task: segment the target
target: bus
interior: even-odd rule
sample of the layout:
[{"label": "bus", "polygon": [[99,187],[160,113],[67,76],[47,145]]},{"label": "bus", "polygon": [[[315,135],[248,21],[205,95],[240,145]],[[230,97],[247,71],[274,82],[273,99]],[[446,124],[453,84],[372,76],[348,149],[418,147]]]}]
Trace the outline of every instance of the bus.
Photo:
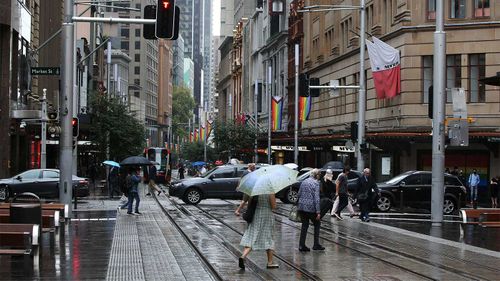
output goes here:
[{"label": "bus", "polygon": [[158,180],[161,184],[165,178],[167,167],[168,161],[170,160],[169,157],[169,150],[165,148],[161,147],[146,147],[144,150],[144,157],[151,161],[156,162],[155,166],[157,170],[157,182]]}]

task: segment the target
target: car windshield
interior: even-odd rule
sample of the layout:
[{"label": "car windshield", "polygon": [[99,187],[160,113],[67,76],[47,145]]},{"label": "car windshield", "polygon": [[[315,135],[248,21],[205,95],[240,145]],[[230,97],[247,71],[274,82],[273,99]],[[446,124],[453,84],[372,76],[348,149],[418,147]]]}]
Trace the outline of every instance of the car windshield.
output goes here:
[{"label": "car windshield", "polygon": [[410,172],[406,172],[404,173],[399,175],[385,182],[387,184],[395,184],[399,182],[408,176]]}]

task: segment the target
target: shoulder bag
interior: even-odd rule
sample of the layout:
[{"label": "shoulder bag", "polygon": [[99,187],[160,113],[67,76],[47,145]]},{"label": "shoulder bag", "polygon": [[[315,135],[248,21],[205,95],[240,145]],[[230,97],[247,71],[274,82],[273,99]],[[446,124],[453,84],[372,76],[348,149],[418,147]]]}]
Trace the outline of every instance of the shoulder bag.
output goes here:
[{"label": "shoulder bag", "polygon": [[299,211],[297,210],[297,206],[295,205],[293,206],[292,207],[288,217],[289,219],[290,220],[296,222],[301,222],[301,219]]},{"label": "shoulder bag", "polygon": [[248,223],[251,223],[253,220],[257,206],[258,201],[257,196],[254,196],[250,198],[246,211],[242,214],[243,219]]}]

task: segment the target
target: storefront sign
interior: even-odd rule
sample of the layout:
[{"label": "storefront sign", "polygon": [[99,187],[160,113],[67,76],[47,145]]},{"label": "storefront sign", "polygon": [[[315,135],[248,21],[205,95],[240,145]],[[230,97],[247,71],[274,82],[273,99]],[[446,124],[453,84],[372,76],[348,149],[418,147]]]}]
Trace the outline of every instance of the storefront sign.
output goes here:
[{"label": "storefront sign", "polygon": [[354,147],[350,148],[349,148],[345,146],[332,146],[332,150],[334,151],[348,153],[353,153],[355,152],[355,148]]},{"label": "storefront sign", "polygon": [[[271,146],[271,149],[274,150],[279,150],[290,151],[294,151],[294,146]],[[309,151],[306,146],[299,146],[298,149],[300,151]]]},{"label": "storefront sign", "polygon": [[322,151],[326,150],[322,147],[312,147],[312,149],[310,150],[315,151]]}]

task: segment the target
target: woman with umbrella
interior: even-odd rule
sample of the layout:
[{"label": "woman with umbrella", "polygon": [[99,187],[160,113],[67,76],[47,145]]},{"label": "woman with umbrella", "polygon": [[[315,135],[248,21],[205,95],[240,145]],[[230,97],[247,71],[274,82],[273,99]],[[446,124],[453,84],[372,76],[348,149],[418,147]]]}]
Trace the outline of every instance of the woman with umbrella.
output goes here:
[{"label": "woman with umbrella", "polygon": [[275,193],[295,182],[296,178],[297,172],[281,165],[276,165],[268,167],[263,167],[253,172],[248,174],[241,180],[237,190],[251,197],[248,203],[249,210],[253,203],[255,207],[255,212],[253,218],[249,223],[247,228],[241,240],[240,245],[244,247],[243,253],[239,260],[239,268],[245,269],[245,259],[252,250],[266,250],[267,256],[267,268],[278,268],[280,265],[273,263],[274,243],[273,233],[274,223],[274,219],[272,210],[276,208],[276,202]]}]

